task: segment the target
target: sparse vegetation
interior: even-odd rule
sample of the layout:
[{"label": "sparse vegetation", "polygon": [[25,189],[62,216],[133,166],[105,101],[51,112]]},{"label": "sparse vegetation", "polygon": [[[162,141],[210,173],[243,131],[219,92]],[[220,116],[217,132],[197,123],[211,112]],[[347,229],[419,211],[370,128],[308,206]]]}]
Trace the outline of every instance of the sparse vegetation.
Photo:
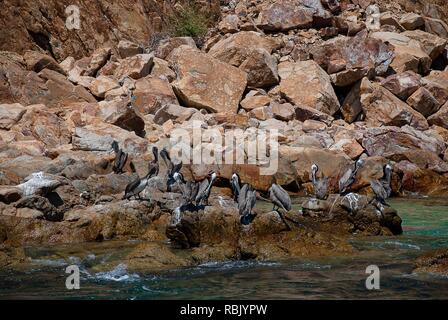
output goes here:
[{"label": "sparse vegetation", "polygon": [[206,36],[205,35],[212,21],[212,20],[207,14],[200,10],[198,6],[190,2],[188,2],[172,14],[168,20],[168,30],[170,35],[179,37],[180,36],[189,36],[194,38]]}]

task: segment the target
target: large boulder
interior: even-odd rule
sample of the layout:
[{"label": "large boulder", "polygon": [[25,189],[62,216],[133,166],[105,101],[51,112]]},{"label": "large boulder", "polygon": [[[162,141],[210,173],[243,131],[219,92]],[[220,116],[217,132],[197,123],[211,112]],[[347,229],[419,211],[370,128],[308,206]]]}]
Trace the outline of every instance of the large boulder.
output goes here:
[{"label": "large boulder", "polygon": [[235,66],[239,67],[247,58],[251,56],[253,51],[260,49],[265,49],[270,55],[274,49],[278,47],[278,42],[273,38],[267,37],[257,32],[249,31],[243,31],[232,35],[216,43],[208,52],[212,57]]},{"label": "large boulder", "polygon": [[339,110],[340,105],[334,90],[329,76],[317,63],[312,60],[307,61],[300,61],[295,63],[289,62],[280,63],[278,67],[281,80],[280,85],[280,93],[289,101],[297,105],[304,105],[333,116]]},{"label": "large boulder", "polygon": [[414,40],[418,41],[420,44],[422,49],[429,55],[432,60],[436,59],[443,51],[448,42],[447,40],[439,37],[433,34],[419,30],[414,30],[412,31],[408,31],[401,33],[405,36]]},{"label": "large boulder", "polygon": [[47,55],[37,51],[26,51],[23,57],[27,66],[28,70],[36,71],[37,73],[46,68],[60,73],[65,75],[65,71],[61,67],[53,58]]},{"label": "large boulder", "polygon": [[338,36],[312,48],[310,52],[314,60],[326,71],[331,75],[332,82],[337,86],[347,86],[352,84],[361,79],[365,76],[374,74],[381,75],[385,74],[393,58],[393,49],[391,45],[385,43],[381,40],[368,37],[367,31],[359,32],[355,37]]},{"label": "large boulder", "polygon": [[174,49],[183,45],[186,45],[191,47],[192,48],[197,49],[196,43],[195,42],[193,38],[189,37],[171,37],[173,38],[164,39],[158,44],[157,48],[154,53],[155,57],[162,59],[166,59],[166,58]]},{"label": "large boulder", "polygon": [[366,78],[364,78],[361,83],[360,92],[361,97],[360,100],[366,121],[369,125],[376,126],[386,125],[387,126],[402,126],[408,124],[418,129],[423,130],[428,129],[428,123],[423,115],[418,112],[399,99],[389,91],[378,84],[370,81]]},{"label": "large boulder", "polygon": [[324,8],[320,0],[277,0],[272,3],[262,4],[261,11],[256,22],[258,28],[269,31],[287,31],[291,29],[304,28],[309,28],[313,26],[321,27],[331,25],[332,18],[332,14]]},{"label": "large boulder", "polygon": [[112,147],[111,146],[113,141],[116,140],[124,151],[130,153],[146,153],[148,145],[148,141],[139,137],[134,133],[120,128],[114,125],[98,121],[98,122],[87,125],[83,127],[76,127],[72,139],[73,148],[77,150],[100,151],[111,151]]},{"label": "large boulder", "polygon": [[152,76],[147,76],[141,79],[140,79],[135,82],[135,89],[133,93],[135,100],[132,105],[142,114],[153,114],[161,107],[166,104],[179,104],[175,94],[170,84],[167,80]]},{"label": "large boulder", "polygon": [[38,74],[33,71],[29,71],[25,69],[25,63],[21,57],[11,53],[0,53],[0,100],[4,103],[19,103],[25,106],[33,104],[44,104],[49,107],[58,106],[72,102],[88,101],[93,102],[97,100],[82,86],[76,86],[67,80],[65,76],[55,71],[46,68],[41,70]]},{"label": "large boulder", "polygon": [[448,102],[440,108],[439,111],[429,117],[428,120],[429,124],[433,125],[437,125],[442,127],[448,129]]},{"label": "large boulder", "polygon": [[29,138],[33,138],[44,143],[48,147],[55,147],[70,143],[71,135],[64,122],[65,121],[44,105],[40,104],[38,105],[33,105],[27,106],[27,112],[22,117],[18,123],[11,128],[12,131],[20,133]]},{"label": "large boulder", "polygon": [[236,113],[241,99],[247,83],[247,78],[246,73],[233,66],[222,62],[188,46],[182,46],[172,51],[167,60],[172,63],[173,67],[176,71],[178,76],[177,80],[173,82],[173,86],[178,97],[186,106],[201,109],[203,108],[211,112],[219,112]]},{"label": "large boulder", "polygon": [[[372,35],[373,38],[378,39],[391,44],[394,49],[395,57],[390,66],[397,72],[401,72],[410,70],[424,74],[428,72],[430,69],[432,61],[431,57],[422,49],[419,41],[410,38],[402,34],[391,32],[374,32]],[[411,64],[412,60],[418,61],[417,65]]]},{"label": "large boulder", "polygon": [[114,76],[117,80],[121,80],[125,78],[125,77],[129,77],[135,79],[139,79],[147,76],[151,71],[153,64],[153,55],[149,54],[137,54],[139,55],[132,56],[125,59],[121,60],[114,72]]},{"label": "large boulder", "polygon": [[14,103],[16,104],[0,104],[0,129],[7,130],[9,129],[21,119],[23,115],[26,111],[26,108],[20,104],[18,103]]},{"label": "large boulder", "polygon": [[384,79],[381,83],[381,85],[390,91],[394,94],[399,98],[405,100],[422,86],[421,76],[412,71],[408,71],[406,72],[391,75]]}]

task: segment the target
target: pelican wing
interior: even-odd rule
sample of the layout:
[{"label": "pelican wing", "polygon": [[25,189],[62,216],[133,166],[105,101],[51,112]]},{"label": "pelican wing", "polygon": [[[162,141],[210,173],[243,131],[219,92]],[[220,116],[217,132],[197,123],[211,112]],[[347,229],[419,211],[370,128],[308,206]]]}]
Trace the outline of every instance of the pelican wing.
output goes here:
[{"label": "pelican wing", "polygon": [[340,193],[344,193],[347,189],[354,181],[354,176],[352,168],[349,168],[340,179],[339,182],[339,191]]},{"label": "pelican wing", "polygon": [[383,204],[385,204],[385,199],[387,199],[387,192],[381,182],[377,180],[372,180],[370,183],[371,187],[373,191],[376,196],[376,199]]},{"label": "pelican wing", "polygon": [[315,194],[318,199],[322,199],[322,200],[327,198],[328,184],[328,179],[326,178],[321,178],[316,181],[315,188]]},{"label": "pelican wing", "polygon": [[277,184],[273,184],[270,189],[270,198],[273,203],[279,207],[280,207],[288,211],[291,210],[291,200],[289,195],[286,190],[284,190],[281,186]]},{"label": "pelican wing", "polygon": [[125,194],[127,194],[131,192],[140,184],[141,180],[138,176],[136,179],[131,182],[127,185],[125,190]]}]

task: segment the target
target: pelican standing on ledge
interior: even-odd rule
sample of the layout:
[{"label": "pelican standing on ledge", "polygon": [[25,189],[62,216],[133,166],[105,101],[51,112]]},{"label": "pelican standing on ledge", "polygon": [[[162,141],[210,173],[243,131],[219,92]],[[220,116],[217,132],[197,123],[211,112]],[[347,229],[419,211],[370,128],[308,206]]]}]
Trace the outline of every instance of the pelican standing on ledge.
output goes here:
[{"label": "pelican standing on ledge", "polygon": [[328,189],[328,181],[327,177],[317,178],[317,173],[319,169],[317,165],[313,163],[311,167],[312,181],[312,182],[314,189],[314,194],[317,199],[323,200],[327,199],[328,195],[327,193]]},{"label": "pelican standing on ledge", "polygon": [[137,198],[141,200],[140,194],[147,186],[150,179],[158,174],[159,166],[158,167],[157,147],[153,147],[154,160],[151,161],[148,165],[148,172],[142,179],[137,176],[137,178],[126,186],[125,193],[122,199],[129,199],[132,197]]},{"label": "pelican standing on ledge", "polygon": [[216,180],[217,176],[215,172],[211,172],[210,182],[208,179],[204,179],[199,186],[199,190],[195,200],[197,206],[203,206],[208,205],[208,201],[214,181]]},{"label": "pelican standing on ledge", "polygon": [[285,190],[279,185],[275,183],[270,187],[269,191],[269,195],[270,199],[273,204],[273,211],[276,211],[279,215],[281,219],[285,224],[288,230],[292,230],[291,229],[289,225],[286,221],[282,214],[279,210],[280,208],[284,210],[285,212],[290,211],[292,207],[291,204],[291,199],[289,195],[286,190]]},{"label": "pelican standing on ledge", "polygon": [[349,168],[340,179],[339,182],[339,191],[340,195],[344,195],[348,193],[347,191],[355,181],[356,175],[359,169],[363,166],[364,163],[364,159],[360,159],[355,162],[355,164],[354,168]]},{"label": "pelican standing on ledge", "polygon": [[172,191],[172,187],[176,182],[174,175],[175,173],[179,173],[182,167],[182,162],[179,163],[175,165],[172,161],[167,150],[164,147],[160,153],[160,155],[164,162],[167,169],[167,192],[171,192]]},{"label": "pelican standing on ledge", "polygon": [[255,216],[252,211],[255,206],[256,202],[256,191],[248,184],[244,184],[241,188],[238,197],[238,207],[240,215],[241,216],[240,221],[243,225],[247,225],[251,223]]},{"label": "pelican standing on ledge", "polygon": [[390,196],[392,191],[391,188],[391,184],[390,186],[391,181],[392,167],[388,164],[386,164],[383,169],[384,175],[380,180],[372,180],[370,183],[371,188],[375,195],[375,199],[377,203],[377,204],[377,208],[381,210],[381,206],[378,206],[378,204],[384,205],[385,206],[389,206],[386,202],[386,201]]},{"label": "pelican standing on ledge", "polygon": [[115,153],[115,158],[113,168],[112,168],[114,173],[119,174],[123,173],[123,169],[126,163],[128,158],[128,154],[122,151],[123,150],[119,148],[118,142],[114,140],[112,144],[112,147]]},{"label": "pelican standing on ledge", "polygon": [[240,178],[238,174],[236,173],[234,173],[231,178],[231,185],[233,193],[233,198],[235,202],[238,202],[238,198],[240,191]]}]

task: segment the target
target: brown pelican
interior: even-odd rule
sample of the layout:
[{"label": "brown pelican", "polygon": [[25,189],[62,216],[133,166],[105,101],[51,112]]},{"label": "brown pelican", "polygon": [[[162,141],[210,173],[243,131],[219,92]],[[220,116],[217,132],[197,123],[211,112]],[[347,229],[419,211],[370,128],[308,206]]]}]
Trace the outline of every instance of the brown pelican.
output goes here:
[{"label": "brown pelican", "polygon": [[112,147],[115,153],[115,158],[113,168],[112,168],[114,173],[118,174],[123,173],[123,169],[126,163],[128,158],[128,154],[122,151],[123,150],[119,148],[118,142],[114,140],[112,144]]},{"label": "brown pelican", "polygon": [[194,201],[195,201],[198,194],[199,188],[199,184],[194,181],[185,181],[183,176],[180,172],[175,172],[173,176],[174,179],[182,193],[182,203],[179,209],[181,212],[186,211],[196,211],[197,207],[194,205]]},{"label": "brown pelican", "polygon": [[388,205],[385,200],[387,199],[387,192],[382,183],[378,180],[372,180],[370,183],[370,185],[375,195],[375,200],[380,204],[388,206]]},{"label": "brown pelican", "polygon": [[327,191],[328,189],[328,178],[324,177],[318,179],[317,177],[317,173],[319,169],[317,165],[313,164],[311,167],[312,179],[312,181],[314,189],[314,195],[317,199],[324,200],[328,197]]},{"label": "brown pelican", "polygon": [[159,172],[158,153],[158,148],[155,146],[153,146],[152,151],[154,159],[150,162],[149,161],[148,170],[149,174],[151,174],[151,177],[157,176]]},{"label": "brown pelican", "polygon": [[390,197],[392,193],[391,184],[391,182],[392,168],[390,164],[386,164],[384,167],[383,171],[384,173],[383,179],[381,179],[381,182],[386,192],[387,196],[387,198],[386,199]]},{"label": "brown pelican", "polygon": [[238,174],[236,173],[234,173],[231,178],[231,185],[233,193],[233,198],[235,202],[237,202],[240,191],[240,178]]},{"label": "brown pelican", "polygon": [[197,206],[203,206],[208,205],[208,199],[210,195],[212,186],[217,177],[216,173],[212,171],[210,181],[208,179],[204,179],[199,186],[199,190],[195,200]]},{"label": "brown pelican", "polygon": [[286,190],[285,190],[279,185],[275,183],[270,187],[269,191],[269,195],[270,199],[273,204],[273,211],[276,211],[279,215],[281,219],[285,224],[289,231],[291,229],[290,227],[284,218],[282,213],[278,210],[281,208],[286,212],[291,210],[291,200],[289,195]]},{"label": "brown pelican", "polygon": [[250,224],[253,220],[255,216],[252,212],[252,210],[255,206],[256,202],[256,191],[248,184],[244,184],[241,188],[238,197],[238,207],[241,218],[240,217],[240,222],[245,225]]},{"label": "brown pelican", "polygon": [[170,192],[172,191],[172,187],[176,182],[175,178],[174,180],[174,175],[175,173],[179,173],[182,167],[182,162],[179,163],[175,165],[174,164],[171,159],[167,150],[165,148],[159,153],[162,158],[167,168],[167,191]]},{"label": "brown pelican", "polygon": [[339,192],[342,196],[348,193],[347,191],[350,187],[355,181],[355,178],[358,171],[362,166],[364,163],[364,159],[360,159],[355,162],[354,168],[348,168],[348,169],[340,179],[339,182]]},{"label": "brown pelican", "polygon": [[[125,193],[122,199],[129,199],[134,196],[134,198],[136,198],[141,199],[140,194],[146,187],[148,185],[148,181],[158,173],[158,164],[156,164],[157,160],[156,159],[152,161],[151,161],[148,166],[148,172],[141,180],[141,178],[137,176],[137,178],[128,184],[125,189]],[[157,149],[158,148],[154,147],[153,152]]]}]

